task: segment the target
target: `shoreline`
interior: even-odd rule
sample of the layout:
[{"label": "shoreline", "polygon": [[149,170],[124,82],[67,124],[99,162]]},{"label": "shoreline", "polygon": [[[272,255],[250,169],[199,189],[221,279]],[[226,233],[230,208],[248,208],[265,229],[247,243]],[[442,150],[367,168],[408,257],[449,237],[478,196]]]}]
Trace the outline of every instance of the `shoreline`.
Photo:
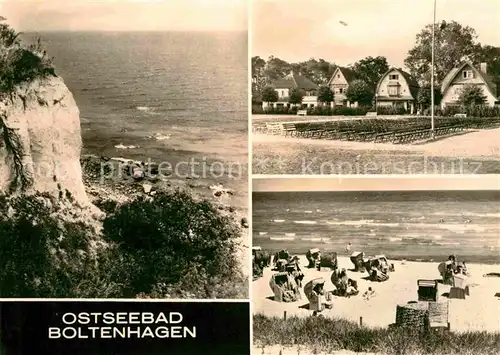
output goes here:
[{"label": "shoreline", "polygon": [[[413,262],[430,263],[441,262],[443,258],[449,255],[418,255],[408,256],[386,253],[364,253],[368,255],[375,254],[381,254],[385,255],[387,259],[400,262],[402,261]],[[500,255],[476,255],[458,254],[457,256],[468,264],[495,265],[500,265]],[[304,248],[296,249],[292,247],[276,248],[268,248],[263,244],[256,244],[253,246],[259,246],[266,251],[273,255],[283,249],[286,249],[291,255],[305,255]],[[349,258],[350,255],[348,255],[343,252],[337,252],[337,256]],[[329,251],[328,249],[324,249],[324,251]]]}]

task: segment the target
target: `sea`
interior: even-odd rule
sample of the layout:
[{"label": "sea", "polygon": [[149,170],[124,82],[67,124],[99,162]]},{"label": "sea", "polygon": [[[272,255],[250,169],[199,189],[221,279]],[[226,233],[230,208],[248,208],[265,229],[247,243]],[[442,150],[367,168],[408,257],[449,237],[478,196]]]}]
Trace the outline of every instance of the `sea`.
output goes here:
[{"label": "sea", "polygon": [[23,34],[24,40],[31,41],[39,35],[48,54],[53,60],[57,74],[62,77],[74,96],[80,110],[83,144],[83,154],[151,161],[172,167],[173,176],[198,178],[208,182],[218,182],[247,193],[248,137],[248,107],[247,32],[42,32]]},{"label": "sea", "polygon": [[352,251],[362,251],[371,255],[381,254],[397,259],[435,261],[446,260],[449,255],[454,254],[461,260],[472,262],[500,263],[500,191],[453,191],[355,192],[339,191],[337,192],[254,192],[252,206],[253,212],[253,245],[272,251],[286,249],[292,253],[306,253],[308,249],[316,247],[326,251],[333,251],[341,255],[347,255],[346,246],[350,242]]}]

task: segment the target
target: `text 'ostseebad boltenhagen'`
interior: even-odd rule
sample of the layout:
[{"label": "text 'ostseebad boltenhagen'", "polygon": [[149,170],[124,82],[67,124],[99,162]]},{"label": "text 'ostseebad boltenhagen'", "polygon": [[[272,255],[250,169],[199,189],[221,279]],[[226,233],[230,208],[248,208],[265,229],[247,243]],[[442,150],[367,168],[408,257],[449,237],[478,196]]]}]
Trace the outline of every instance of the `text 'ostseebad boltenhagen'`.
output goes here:
[{"label": "text 'ostseebad boltenhagen'", "polygon": [[178,312],[161,312],[157,313],[147,312],[109,312],[101,313],[97,312],[89,313],[85,312],[77,313],[63,313],[61,320],[64,326],[60,327],[48,327],[48,339],[132,339],[155,338],[196,338],[196,326],[189,327],[182,325],[183,319],[183,315]]}]

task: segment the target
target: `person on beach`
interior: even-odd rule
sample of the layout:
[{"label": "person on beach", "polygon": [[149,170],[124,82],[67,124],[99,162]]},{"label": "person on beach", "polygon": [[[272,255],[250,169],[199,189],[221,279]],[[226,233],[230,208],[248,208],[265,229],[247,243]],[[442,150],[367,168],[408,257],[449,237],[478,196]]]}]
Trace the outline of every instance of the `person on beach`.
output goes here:
[{"label": "person on beach", "polygon": [[349,255],[350,255],[351,251],[351,242],[349,242],[346,246],[345,251],[346,249],[346,254]]},{"label": "person on beach", "polygon": [[365,291],[364,295],[363,293],[363,297],[365,300],[369,300],[371,297],[375,296],[375,292],[370,286],[367,291]]},{"label": "person on beach", "polygon": [[302,281],[304,277],[304,275],[299,266],[297,262],[292,261],[286,266],[287,271],[295,281],[298,287],[302,287]]},{"label": "person on beach", "polygon": [[329,292],[325,294],[324,288],[325,280],[322,278],[318,278],[308,282],[304,288],[304,292],[309,301],[309,309],[313,311],[313,315],[316,316],[320,312],[321,312],[325,309],[331,309],[332,305],[329,300],[330,296]]},{"label": "person on beach", "polygon": [[315,265],[317,270],[320,271],[321,271],[321,253],[318,251],[316,260],[315,261],[316,265]]}]

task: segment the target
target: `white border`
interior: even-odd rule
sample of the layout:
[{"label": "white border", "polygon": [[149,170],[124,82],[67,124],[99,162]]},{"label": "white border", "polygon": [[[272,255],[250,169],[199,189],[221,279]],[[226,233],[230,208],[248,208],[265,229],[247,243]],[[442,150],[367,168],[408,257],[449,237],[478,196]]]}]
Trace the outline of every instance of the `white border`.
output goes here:
[{"label": "white border", "polygon": [[251,355],[253,348],[253,304],[252,300],[253,284],[252,252],[253,242],[253,207],[252,203],[253,183],[253,176],[252,172],[253,160],[253,150],[252,137],[253,133],[252,128],[252,65],[252,39],[253,41],[252,30],[253,0],[247,0],[247,13],[248,47],[247,51],[248,59],[248,136],[248,168],[249,178],[248,185],[249,189],[248,194],[249,201],[248,206],[248,216],[249,224],[248,235],[250,248],[248,253],[249,261],[248,265],[250,270],[249,275],[249,287],[248,291],[249,299],[249,318],[250,322],[249,327],[249,337],[250,345],[249,352]]}]

